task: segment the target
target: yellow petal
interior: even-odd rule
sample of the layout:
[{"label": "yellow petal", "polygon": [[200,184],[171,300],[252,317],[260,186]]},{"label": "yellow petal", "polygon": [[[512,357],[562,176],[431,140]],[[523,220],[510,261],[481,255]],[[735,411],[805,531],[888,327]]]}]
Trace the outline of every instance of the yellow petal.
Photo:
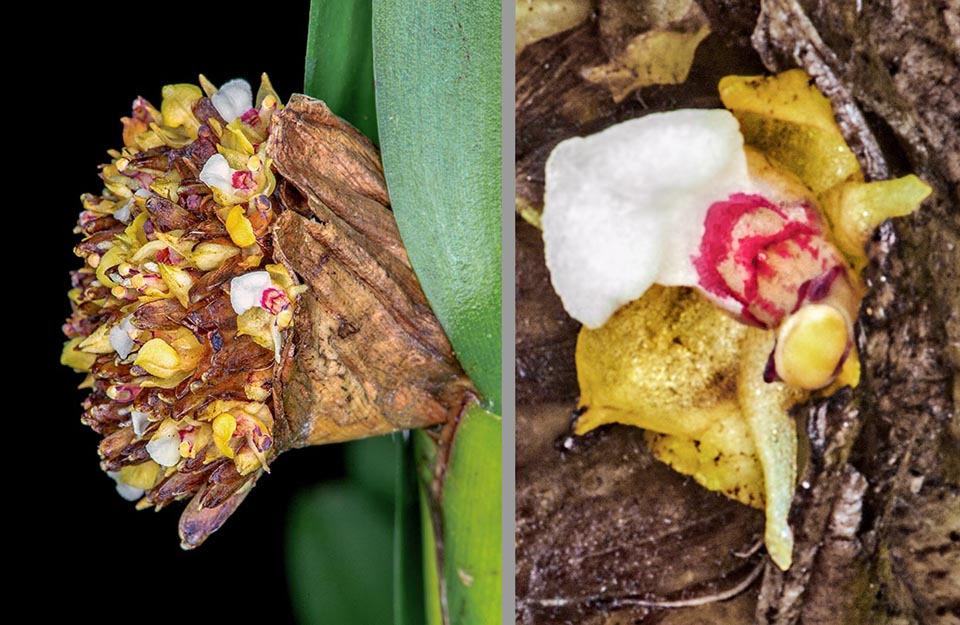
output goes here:
[{"label": "yellow petal", "polygon": [[517,1],[515,35],[515,53],[519,54],[522,49],[535,42],[572,28],[589,18],[593,10],[593,4],[588,0],[526,0],[522,2]]},{"label": "yellow petal", "polygon": [[854,182],[838,185],[821,195],[821,205],[831,225],[834,237],[839,248],[858,271],[865,267],[867,260],[864,250],[864,246],[876,228],[887,218],[906,216],[916,211],[932,191],[930,187],[913,174],[898,179],[866,183]]},{"label": "yellow petal", "polygon": [[234,459],[234,463],[237,470],[240,475],[246,475],[262,467],[266,468],[261,459],[250,446],[245,446],[237,455]]},{"label": "yellow petal", "polygon": [[256,242],[256,238],[251,224],[249,220],[246,216],[244,208],[240,205],[235,205],[230,210],[226,219],[225,226],[233,242],[241,248],[249,246]]},{"label": "yellow petal", "polygon": [[193,284],[193,278],[188,272],[180,268],[160,263],[158,263],[159,271],[161,277],[168,288],[170,293],[175,296],[184,308],[189,308],[190,304],[189,295],[189,291]]},{"label": "yellow petal", "polygon": [[847,145],[834,118],[831,104],[815,87],[807,74],[801,70],[791,70],[771,77],[727,76],[720,81],[719,90],[723,103],[739,120],[746,143],[775,159],[817,194],[847,180],[862,180],[862,174],[856,157]]},{"label": "yellow petal", "polygon": [[147,244],[148,240],[144,232],[143,227],[149,216],[149,212],[143,211],[128,225],[124,232],[123,238],[133,249]]},{"label": "yellow petal", "polygon": [[644,433],[646,440],[655,457],[681,473],[692,476],[695,480],[709,490],[720,492],[732,499],[762,510],[764,506],[764,484],[763,471],[744,417],[739,412],[731,417],[714,421],[709,429],[693,438],[658,433],[648,430]]},{"label": "yellow petal", "polygon": [[636,36],[626,47],[622,53],[606,64],[585,69],[582,76],[590,82],[606,86],[610,92],[615,102],[620,102],[637,89],[655,84],[678,84],[686,81],[697,47],[710,33],[710,27],[704,23],[699,29],[689,32],[679,32],[663,30],[648,31]]},{"label": "yellow petal", "polygon": [[197,245],[193,250],[190,259],[197,267],[203,271],[210,271],[219,267],[226,260],[240,253],[240,251],[236,246],[227,244],[208,242]]},{"label": "yellow petal", "polygon": [[575,431],[580,434],[605,423],[617,422],[691,438],[707,430],[713,422],[736,415],[738,409],[732,391],[739,361],[740,343],[746,327],[722,312],[691,289],[661,287],[654,285],[639,299],[622,307],[602,327],[595,330],[583,329],[579,335],[576,353],[577,374],[581,392],[581,406],[587,409],[577,420]]},{"label": "yellow petal", "polygon": [[161,113],[164,125],[174,128],[182,127],[193,140],[197,137],[197,133],[200,123],[193,114],[193,106],[203,95],[199,87],[188,84],[176,84],[163,87],[162,92],[163,100],[161,106]]},{"label": "yellow petal", "polygon": [[134,363],[142,368],[152,375],[162,378],[168,378],[179,371],[181,362],[179,355],[167,342],[159,338],[155,338],[146,342],[140,349]]},{"label": "yellow petal", "polygon": [[241,120],[238,118],[227,124],[221,140],[221,145],[230,150],[249,155],[255,154],[256,150],[251,142],[244,133],[244,127]]},{"label": "yellow petal", "polygon": [[140,464],[125,466],[120,469],[120,481],[130,486],[146,490],[150,489],[155,485],[159,471],[159,465],[151,459]]},{"label": "yellow petal", "polygon": [[722,78],[718,86],[719,93],[725,107],[735,112],[750,112],[800,125],[809,125],[842,137],[839,127],[835,121],[831,104],[812,83],[810,76],[802,69],[792,69],[773,76],[739,76],[733,75]]},{"label": "yellow petal", "polygon": [[273,352],[276,346],[273,333],[274,321],[274,316],[264,309],[258,306],[253,306],[237,317],[237,335],[249,335],[259,345]]},{"label": "yellow petal", "polygon": [[89,371],[98,356],[94,353],[80,352],[77,348],[84,339],[84,337],[76,337],[65,342],[61,355],[60,361],[62,365],[70,367],[77,371]]},{"label": "yellow petal", "polygon": [[263,267],[270,275],[272,282],[279,286],[289,293],[289,289],[294,288],[296,285],[291,275],[284,265],[280,264],[267,264]]},{"label": "yellow petal", "polygon": [[89,354],[109,354],[115,351],[110,342],[109,333],[112,326],[105,324],[101,324],[96,330],[78,344],[79,350]]},{"label": "yellow petal", "polygon": [[120,264],[126,259],[126,250],[118,245],[114,244],[106,253],[101,256],[99,264],[97,266],[96,273],[98,281],[104,286],[109,287],[117,286],[117,283],[107,276],[107,271]]},{"label": "yellow petal", "polygon": [[279,96],[274,89],[270,80],[266,73],[262,73],[259,88],[255,100],[255,105],[258,109],[268,97],[272,98],[272,102],[268,102],[268,105],[272,104],[275,106],[280,100]]},{"label": "yellow petal", "polygon": [[233,449],[229,446],[229,442],[235,431],[237,426],[235,418],[228,413],[223,413],[214,419],[212,426],[214,443],[219,451],[226,457],[233,459],[235,455]]}]

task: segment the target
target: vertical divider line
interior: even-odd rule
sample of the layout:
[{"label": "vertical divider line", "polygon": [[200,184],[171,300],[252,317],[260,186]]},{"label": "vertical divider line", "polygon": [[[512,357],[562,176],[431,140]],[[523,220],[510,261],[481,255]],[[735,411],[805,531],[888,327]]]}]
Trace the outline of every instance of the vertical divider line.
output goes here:
[{"label": "vertical divider line", "polygon": [[503,625],[515,622],[515,483],[516,383],[515,379],[516,325],[515,264],[516,255],[515,240],[515,192],[516,188],[515,161],[515,20],[516,4],[508,0],[502,0],[502,11],[502,186],[502,308],[502,539],[503,549],[502,574]]}]

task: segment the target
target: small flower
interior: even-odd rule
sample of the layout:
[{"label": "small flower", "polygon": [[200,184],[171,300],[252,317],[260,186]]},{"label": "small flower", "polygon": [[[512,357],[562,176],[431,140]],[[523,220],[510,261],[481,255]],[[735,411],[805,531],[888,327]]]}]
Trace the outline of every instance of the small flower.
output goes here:
[{"label": "small flower", "polygon": [[569,313],[583,322],[576,353],[581,410],[574,428],[579,435],[610,422],[644,427],[652,455],[711,489],[766,510],[766,551],[782,570],[791,567],[793,536],[788,520],[795,485],[798,451],[796,423],[788,411],[817,390],[826,395],[859,381],[859,362],[853,340],[853,326],[864,291],[858,272],[867,264],[863,248],[874,227],[887,217],[910,214],[931,190],[914,176],[867,184],[832,115],[830,104],[801,69],[770,77],[726,76],[719,84],[721,98],[730,111],[677,110],[625,122],[591,137],[562,141],[547,160],[543,224],[547,265],[555,287]]},{"label": "small flower", "polygon": [[131,502],[139,500],[144,495],[144,489],[135,487],[128,484],[122,480],[121,472],[117,471],[110,471],[106,474],[115,481],[117,493],[124,499]]},{"label": "small flower", "polygon": [[116,326],[110,329],[109,336],[110,344],[117,353],[121,359],[126,359],[130,354],[136,344],[135,341],[136,329],[131,322],[131,316],[128,315]]},{"label": "small flower", "polygon": [[266,290],[272,288],[273,284],[270,274],[266,271],[253,271],[237,277],[232,280],[230,286],[230,301],[234,311],[238,316],[255,306],[261,306],[263,295]]},{"label": "small flower", "polygon": [[234,79],[226,83],[210,98],[213,105],[224,120],[229,122],[251,111],[253,99],[251,87],[247,81],[240,79]]},{"label": "small flower", "polygon": [[148,429],[150,422],[148,413],[134,409],[131,412],[131,422],[134,433],[137,438],[141,438]]}]

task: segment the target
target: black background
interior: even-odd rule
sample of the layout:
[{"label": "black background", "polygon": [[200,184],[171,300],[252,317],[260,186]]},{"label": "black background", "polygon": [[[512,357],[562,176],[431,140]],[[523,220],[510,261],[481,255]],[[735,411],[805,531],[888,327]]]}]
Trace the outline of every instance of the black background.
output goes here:
[{"label": "black background", "polygon": [[28,220],[13,243],[27,261],[11,268],[32,295],[16,307],[7,307],[7,320],[41,340],[27,351],[27,373],[6,388],[27,401],[7,416],[8,445],[17,451],[7,470],[7,517],[17,528],[9,540],[24,540],[12,549],[35,576],[27,582],[33,621],[67,612],[72,619],[96,618],[96,623],[178,622],[293,623],[284,565],[284,533],[288,504],[298,489],[342,473],[342,452],[337,446],[298,450],[278,459],[232,518],[198,550],[182,552],[176,531],[181,504],[160,511],[137,511],[115,493],[112,481],[99,468],[96,447],[100,437],[79,422],[82,393],[74,389],[82,377],[57,364],[63,339],[59,329],[68,311],[69,270],[80,265],[72,250],[78,239],[72,232],[82,191],[101,192],[96,166],[108,160],[105,150],[122,146],[120,117],[128,114],[134,97],[141,94],[159,108],[161,87],[167,83],[195,82],[200,72],[217,84],[241,76],[256,86],[265,70],[282,98],[301,90],[309,1],[260,3],[154,2],[97,3],[63,9],[33,4],[33,17],[7,29],[24,27],[32,43],[7,58],[15,78],[7,86],[6,121],[33,137],[25,146],[7,143],[7,157],[18,159],[14,171],[27,176],[8,180],[6,210]]}]

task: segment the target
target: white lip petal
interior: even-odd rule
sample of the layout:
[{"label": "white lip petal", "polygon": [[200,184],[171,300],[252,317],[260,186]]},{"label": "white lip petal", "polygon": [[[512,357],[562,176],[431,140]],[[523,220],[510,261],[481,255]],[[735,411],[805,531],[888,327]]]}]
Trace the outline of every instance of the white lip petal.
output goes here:
[{"label": "white lip petal", "polygon": [[132,427],[137,438],[141,438],[146,430],[149,426],[149,414],[134,409],[131,414]]},{"label": "white lip petal", "polygon": [[543,221],[546,262],[554,286],[569,314],[588,327],[599,328],[619,307],[640,297],[652,284],[696,285],[698,276],[690,258],[697,253],[703,234],[705,217],[710,204],[750,187],[739,124],[729,111],[688,109],[654,114],[621,123],[589,137],[568,139],[558,145],[547,160]]},{"label": "white lip petal", "polygon": [[133,203],[133,199],[131,198],[113,212],[113,217],[122,223],[128,224],[132,218],[130,207]]},{"label": "white lip petal", "polygon": [[118,481],[116,485],[116,491],[121,497],[127,501],[137,501],[142,497],[145,491],[143,489],[132,486],[122,482]]},{"label": "white lip petal", "polygon": [[179,450],[180,441],[175,427],[170,431],[161,431],[150,441],[146,444],[146,449],[152,459],[160,465],[166,467],[171,467],[177,465],[181,458]]},{"label": "white lip petal", "polygon": [[141,498],[145,492],[143,489],[135,487],[125,483],[120,480],[120,472],[116,471],[111,471],[106,474],[116,482],[116,491],[122,498],[128,501],[135,501]]},{"label": "white lip petal", "polygon": [[234,79],[224,84],[211,98],[211,102],[220,114],[228,123],[240,116],[252,107],[253,102],[252,89],[249,83],[242,79]]},{"label": "white lip petal", "polygon": [[126,359],[133,349],[135,342],[130,334],[136,330],[132,324],[130,316],[126,316],[118,325],[110,329],[109,336],[109,340],[110,344],[120,357],[122,359]]},{"label": "white lip petal", "polygon": [[255,271],[233,278],[231,282],[230,293],[230,298],[234,311],[239,315],[252,307],[260,305],[263,292],[272,285],[269,273],[265,271]]},{"label": "white lip petal", "polygon": [[199,175],[200,180],[209,187],[216,188],[225,193],[233,192],[232,179],[234,171],[229,165],[225,157],[220,154],[215,154],[208,158]]}]

